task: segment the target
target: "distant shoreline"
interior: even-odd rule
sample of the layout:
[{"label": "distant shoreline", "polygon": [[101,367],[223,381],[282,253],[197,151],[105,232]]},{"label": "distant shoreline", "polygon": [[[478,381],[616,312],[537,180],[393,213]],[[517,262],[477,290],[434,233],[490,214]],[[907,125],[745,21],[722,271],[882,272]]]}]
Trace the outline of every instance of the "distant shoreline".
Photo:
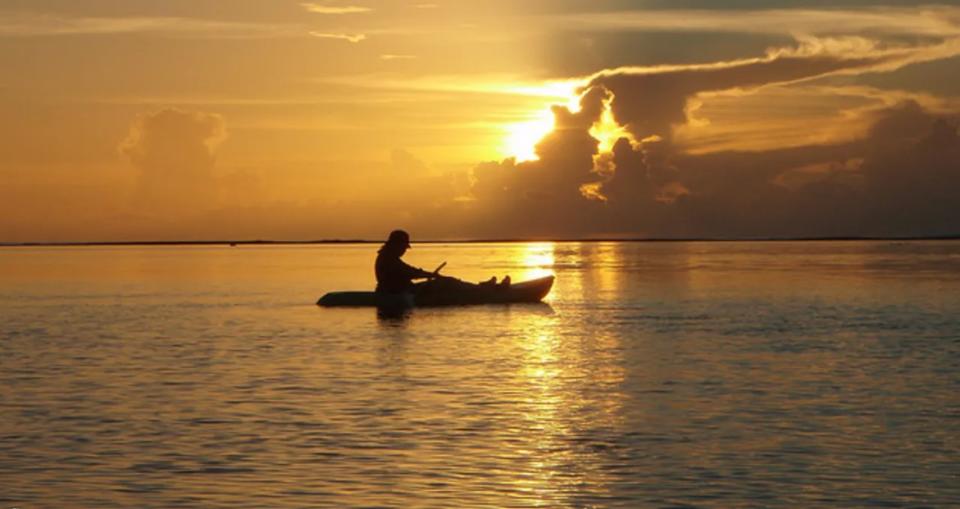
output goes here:
[{"label": "distant shoreline", "polygon": [[[413,242],[416,244],[465,244],[500,243],[566,242],[600,243],[605,242],[657,243],[664,242],[796,242],[855,241],[889,241],[894,242],[917,241],[960,241],[960,234],[955,235],[915,237],[813,237],[733,238],[569,238],[543,239],[517,239],[513,238],[495,239],[427,240]],[[383,240],[355,239],[323,239],[302,241],[286,240],[228,240],[184,241],[98,241],[76,242],[0,242],[0,247],[98,247],[113,246],[117,247],[128,246],[218,246],[283,245],[306,245],[381,244]]]}]

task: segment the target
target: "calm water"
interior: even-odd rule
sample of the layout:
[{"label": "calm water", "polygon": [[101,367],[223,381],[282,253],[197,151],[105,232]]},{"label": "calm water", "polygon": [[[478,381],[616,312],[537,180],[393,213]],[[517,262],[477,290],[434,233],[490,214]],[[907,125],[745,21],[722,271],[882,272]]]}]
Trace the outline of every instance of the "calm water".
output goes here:
[{"label": "calm water", "polygon": [[321,309],[312,304],[326,291],[370,288],[376,246],[49,248],[0,250],[0,508],[217,507],[712,507],[959,506],[960,497],[960,242],[802,242],[794,243],[607,243],[416,245],[405,258],[428,269],[447,260],[446,272],[474,280],[509,273],[516,280],[553,272],[559,278],[547,304],[416,310],[401,319],[379,318],[373,309]]}]

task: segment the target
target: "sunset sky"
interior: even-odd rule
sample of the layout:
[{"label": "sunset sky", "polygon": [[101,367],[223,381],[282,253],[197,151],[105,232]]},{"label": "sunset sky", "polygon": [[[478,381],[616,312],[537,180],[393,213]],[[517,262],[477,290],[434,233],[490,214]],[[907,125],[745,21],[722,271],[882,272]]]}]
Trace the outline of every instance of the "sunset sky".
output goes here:
[{"label": "sunset sky", "polygon": [[919,5],[914,1],[688,0],[377,1],[373,0],[0,0],[0,242],[362,238],[380,239],[393,228],[406,227],[417,240],[470,238],[918,236],[960,234],[960,2]]}]

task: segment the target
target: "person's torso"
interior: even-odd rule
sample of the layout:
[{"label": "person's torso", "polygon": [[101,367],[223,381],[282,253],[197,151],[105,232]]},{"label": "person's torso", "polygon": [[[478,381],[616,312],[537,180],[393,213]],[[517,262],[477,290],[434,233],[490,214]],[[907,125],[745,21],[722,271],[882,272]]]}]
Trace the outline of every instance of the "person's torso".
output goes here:
[{"label": "person's torso", "polygon": [[377,257],[375,264],[375,273],[377,281],[376,292],[393,293],[400,293],[409,289],[412,285],[412,280],[409,276],[406,264],[397,256],[388,253],[380,252]]}]

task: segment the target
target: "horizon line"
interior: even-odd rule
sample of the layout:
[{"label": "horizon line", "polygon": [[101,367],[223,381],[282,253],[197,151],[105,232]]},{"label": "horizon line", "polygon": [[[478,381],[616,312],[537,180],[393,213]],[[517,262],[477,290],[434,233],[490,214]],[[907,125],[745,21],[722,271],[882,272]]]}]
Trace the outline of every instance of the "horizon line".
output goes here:
[{"label": "horizon line", "polygon": [[[676,238],[666,237],[641,238],[637,237],[529,238],[456,239],[452,240],[430,239],[412,242],[412,244],[470,244],[493,243],[523,243],[546,242],[562,243],[577,242],[590,243],[613,242],[790,242],[805,241],[913,241],[960,240],[960,233],[955,234],[923,236],[817,236],[795,237],[680,237]],[[273,240],[269,239],[235,240],[158,240],[136,241],[75,241],[53,242],[0,242],[0,247],[86,247],[109,246],[184,246],[195,245],[200,246],[223,245],[233,246],[248,245],[301,245],[382,244],[384,240],[332,238],[332,239],[300,240]]]}]

